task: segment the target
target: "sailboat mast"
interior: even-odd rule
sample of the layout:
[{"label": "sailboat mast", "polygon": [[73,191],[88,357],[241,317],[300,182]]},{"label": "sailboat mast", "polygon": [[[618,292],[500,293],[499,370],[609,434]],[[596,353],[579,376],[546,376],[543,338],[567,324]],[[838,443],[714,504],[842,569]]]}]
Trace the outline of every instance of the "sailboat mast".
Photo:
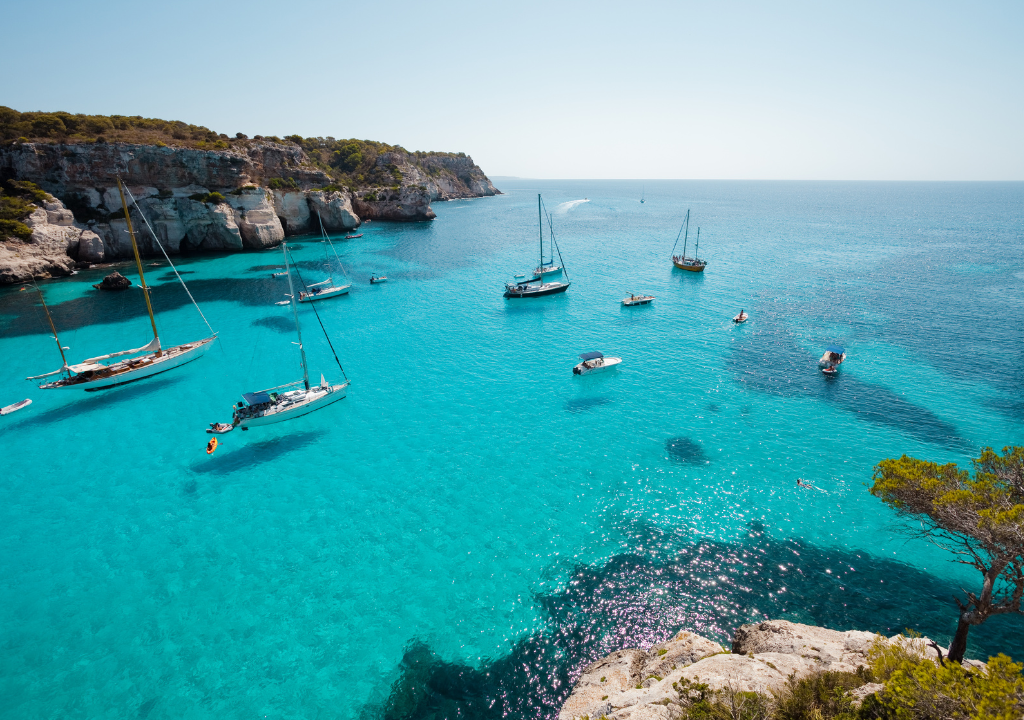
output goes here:
[{"label": "sailboat mast", "polygon": [[149,289],[146,282],[139,252],[127,204],[125,200],[124,192],[121,179],[118,176],[118,187],[124,213],[136,263],[140,278],[140,284],[144,294],[147,309],[154,334],[154,338],[157,342],[157,346],[156,357],[162,356],[157,328],[149,294]]},{"label": "sailboat mast", "polygon": [[685,222],[684,246],[683,257],[684,262],[686,258],[686,250],[688,234],[688,226],[690,214],[689,208],[688,210]]},{"label": "sailboat mast", "polygon": [[53,321],[40,288],[36,285],[37,292],[39,293],[40,299],[49,323],[62,358],[63,366],[67,367],[67,362],[64,350],[61,344]]},{"label": "sailboat mast", "polygon": [[698,256],[699,252],[699,241],[700,227],[698,227],[696,243],[695,252],[695,260]]},{"label": "sailboat mast", "polygon": [[540,247],[540,260],[539,269],[543,272],[543,217],[541,207],[541,194],[538,194],[538,215],[539,225]]},{"label": "sailboat mast", "polygon": [[297,308],[296,298],[290,270],[287,247],[287,243],[282,243],[283,254],[284,252],[286,274],[288,278],[291,303],[300,351],[304,385],[307,392],[310,388],[308,373],[307,364],[301,337],[301,332]]}]

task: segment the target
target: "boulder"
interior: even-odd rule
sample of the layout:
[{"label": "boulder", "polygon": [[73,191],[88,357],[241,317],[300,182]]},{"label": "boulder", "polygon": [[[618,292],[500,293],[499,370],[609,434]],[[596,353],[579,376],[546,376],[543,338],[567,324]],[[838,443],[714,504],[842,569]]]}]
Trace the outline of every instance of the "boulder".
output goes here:
[{"label": "boulder", "polygon": [[692,664],[706,657],[727,651],[721,645],[691,632],[684,631],[679,633],[667,642],[653,646],[648,652],[649,659],[643,670],[644,677],[654,676],[663,677],[676,668]]},{"label": "boulder", "polygon": [[116,271],[105,277],[101,283],[93,285],[93,287],[102,290],[123,290],[128,289],[132,285],[131,281]]},{"label": "boulder", "polygon": [[859,666],[866,664],[868,651],[878,636],[872,633],[861,631],[839,631],[780,620],[775,620],[741,626],[736,631],[731,652],[739,654],[784,653],[811,659],[817,662],[822,670],[853,672]]}]

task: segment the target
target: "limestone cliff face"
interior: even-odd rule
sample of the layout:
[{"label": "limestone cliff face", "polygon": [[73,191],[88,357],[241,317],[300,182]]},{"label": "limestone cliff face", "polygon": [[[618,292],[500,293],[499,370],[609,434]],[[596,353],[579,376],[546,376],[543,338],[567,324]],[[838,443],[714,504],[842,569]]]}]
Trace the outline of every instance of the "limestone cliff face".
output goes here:
[{"label": "limestone cliff face", "polygon": [[[29,180],[52,194],[55,209],[42,208],[32,215],[32,242],[0,238],[0,283],[18,282],[32,276],[69,274],[74,262],[95,263],[131,257],[131,249],[117,186],[119,176],[135,197],[151,226],[136,218],[136,235],[143,255],[160,255],[152,233],[169,254],[192,251],[260,249],[277,245],[287,236],[318,232],[321,219],[327,231],[347,231],[358,227],[363,220],[418,221],[434,219],[431,201],[492,195],[499,193],[479,168],[465,155],[388,152],[378,157],[376,163],[397,185],[355,192],[332,186],[330,176],[316,167],[298,145],[257,141],[236,149],[218,150],[126,144],[84,143],[72,144],[16,143],[0,147],[0,179]],[[276,179],[284,179],[289,187],[279,188]]]},{"label": "limestone cliff face", "polygon": [[57,277],[71,275],[74,267],[73,257],[83,253],[89,254],[101,241],[97,234],[74,222],[73,214],[56,198],[51,198],[32,213],[24,222],[33,230],[30,239],[26,242],[16,239],[0,238],[0,285],[28,281],[35,277]]},{"label": "limestone cliff face", "polygon": [[399,188],[398,190],[388,189],[358,192],[352,199],[352,205],[358,215],[365,219],[401,221],[414,221],[431,220],[437,216],[430,206],[430,193],[425,187],[413,185]]}]

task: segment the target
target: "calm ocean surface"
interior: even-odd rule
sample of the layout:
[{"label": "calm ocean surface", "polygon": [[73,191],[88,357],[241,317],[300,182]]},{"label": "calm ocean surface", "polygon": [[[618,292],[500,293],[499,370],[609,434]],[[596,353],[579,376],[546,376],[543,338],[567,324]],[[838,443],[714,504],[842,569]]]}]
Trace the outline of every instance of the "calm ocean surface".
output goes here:
[{"label": "calm ocean surface", "polygon": [[[1024,184],[721,182],[647,182],[642,206],[639,182],[502,180],[502,197],[436,204],[432,224],[368,224],[361,239],[336,243],[355,285],[350,295],[318,306],[353,385],[345,401],[296,421],[227,435],[214,455],[205,454],[207,423],[227,419],[239,394],[300,378],[289,307],[276,307],[288,284],[271,276],[280,251],[185,258],[179,268],[222,340],[202,360],[165,375],[102,393],[38,390],[23,378],[60,367],[36,295],[14,289],[0,291],[1,406],[31,396],[33,406],[0,420],[0,696],[4,718],[298,718],[551,717],[584,664],[615,648],[655,643],[683,626],[724,641],[740,623],[770,617],[892,634],[908,626],[946,641],[955,625],[954,591],[978,581],[927,544],[902,540],[893,515],[866,491],[876,461],[901,454],[965,463],[983,447],[1024,443]],[[148,322],[139,292],[100,293],[89,287],[105,273],[95,270],[42,286],[72,361],[148,342]],[[551,210],[572,286],[565,295],[532,300],[503,300],[502,281],[536,266],[537,192]],[[164,344],[203,338],[205,327],[165,266],[148,272]],[[1024,652],[1024,618],[998,618],[971,635],[971,653]],[[709,266],[702,277],[672,269],[668,254],[687,208]],[[340,377],[309,307],[301,310],[313,379]],[[578,353],[591,349],[624,358],[619,371],[582,378],[570,374]],[[849,352],[840,377],[826,380],[815,365],[825,346],[836,342]],[[319,280],[320,246],[293,244],[307,281]],[[629,292],[654,294],[654,305],[627,310],[618,303]],[[729,321],[742,307],[751,315],[743,327]],[[373,272],[390,275],[386,285],[368,285]]]}]

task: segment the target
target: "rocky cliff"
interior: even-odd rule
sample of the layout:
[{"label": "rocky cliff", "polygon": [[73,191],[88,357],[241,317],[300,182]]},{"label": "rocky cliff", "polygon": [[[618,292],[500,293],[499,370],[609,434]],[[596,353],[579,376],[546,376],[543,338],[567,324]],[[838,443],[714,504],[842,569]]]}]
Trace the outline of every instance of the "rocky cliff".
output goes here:
[{"label": "rocky cliff", "polygon": [[[318,214],[328,232],[355,229],[365,220],[418,221],[434,219],[431,201],[492,195],[499,193],[469,156],[391,151],[375,155],[368,173],[391,184],[352,189],[337,184],[298,143],[256,141],[219,149],[97,142],[86,143],[14,142],[0,147],[0,180],[32,181],[53,197],[31,215],[32,239],[0,238],[0,284],[69,273],[75,262],[94,263],[130,257],[130,245],[116,184],[119,176],[134,195],[157,237],[168,252],[257,249],[275,246],[287,236],[319,231]],[[160,254],[148,227],[137,221],[137,237],[144,255]]]},{"label": "rocky cliff", "polygon": [[[886,639],[872,633],[853,630],[843,632],[784,621],[767,621],[738,628],[730,650],[690,632],[682,631],[668,641],[646,650],[635,648],[619,650],[586,667],[559,713],[558,720],[577,720],[581,718],[616,720],[671,720],[683,715],[679,688],[688,682],[706,684],[712,690],[766,693],[781,690],[791,677],[798,679],[824,671],[853,673],[868,663],[868,653],[874,642],[906,642],[909,649],[920,656],[934,660],[938,655],[928,647],[928,638],[906,640],[900,636]],[[857,700],[882,689],[880,684],[866,683],[850,692]],[[977,668],[985,667],[977,661],[964,661]]]}]

